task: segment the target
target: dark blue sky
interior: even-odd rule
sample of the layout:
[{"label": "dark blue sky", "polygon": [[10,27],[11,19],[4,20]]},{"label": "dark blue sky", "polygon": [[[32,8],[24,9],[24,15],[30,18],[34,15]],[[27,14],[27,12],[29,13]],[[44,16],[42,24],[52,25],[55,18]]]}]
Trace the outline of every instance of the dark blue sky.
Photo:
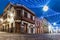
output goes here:
[{"label": "dark blue sky", "polygon": [[[18,3],[24,5],[30,9],[34,12],[35,12],[35,14],[39,17],[43,16],[46,17],[47,20],[51,23],[57,22],[55,23],[60,24],[60,0],[9,0],[11,1],[7,0],[0,0],[0,14],[2,14],[4,10],[4,9],[7,5],[10,1],[11,2],[15,4]],[[43,12],[42,7],[42,6],[46,5],[44,4],[47,4],[49,8],[50,9],[46,12]]]},{"label": "dark blue sky", "polygon": [[[18,3],[24,5],[30,9],[31,9],[35,12],[37,16],[41,16],[42,10],[40,9],[43,9],[39,6],[46,4],[47,0],[38,0],[37,2],[33,0],[34,1],[30,0],[21,0],[23,1],[19,0],[10,0],[10,2],[14,3],[14,4]],[[9,2],[9,1],[5,0],[0,0],[0,5],[1,3],[0,7],[1,9],[0,10],[1,10],[0,14],[1,14],[6,6]],[[35,11],[37,10],[41,12],[39,12]],[[37,15],[37,13],[38,13],[38,14]]]},{"label": "dark blue sky", "polygon": [[0,14],[2,14],[4,10],[4,9],[6,6],[8,2],[7,0],[0,0]]}]

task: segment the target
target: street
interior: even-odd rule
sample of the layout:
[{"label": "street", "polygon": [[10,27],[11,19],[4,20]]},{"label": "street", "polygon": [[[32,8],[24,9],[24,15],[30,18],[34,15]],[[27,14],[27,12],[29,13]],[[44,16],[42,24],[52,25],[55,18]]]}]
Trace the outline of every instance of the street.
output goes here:
[{"label": "street", "polygon": [[60,34],[59,33],[47,34],[16,34],[12,33],[0,32],[0,40],[60,40]]}]

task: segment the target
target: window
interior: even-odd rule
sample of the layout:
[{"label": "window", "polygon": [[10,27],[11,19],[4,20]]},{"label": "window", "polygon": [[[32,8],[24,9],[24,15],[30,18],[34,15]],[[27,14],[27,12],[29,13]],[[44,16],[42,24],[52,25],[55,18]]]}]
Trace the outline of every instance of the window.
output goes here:
[{"label": "window", "polygon": [[7,18],[7,14],[6,13],[3,17],[3,19],[6,19]]},{"label": "window", "polygon": [[11,12],[14,13],[14,12],[15,11]]},{"label": "window", "polygon": [[33,20],[35,20],[35,17],[33,15]]},{"label": "window", "polygon": [[21,15],[21,10],[17,10],[17,16],[20,17]]},{"label": "window", "polygon": [[31,20],[33,20],[33,16],[31,14]]},{"label": "window", "polygon": [[27,12],[24,12],[24,17],[28,18],[27,17]]},{"label": "window", "polygon": [[24,24],[24,32],[27,33],[27,25],[29,24],[25,23]]},{"label": "window", "polygon": [[11,10],[12,6],[11,4],[7,9],[7,10]]},{"label": "window", "polygon": [[12,7],[12,5],[10,5],[10,10]]}]

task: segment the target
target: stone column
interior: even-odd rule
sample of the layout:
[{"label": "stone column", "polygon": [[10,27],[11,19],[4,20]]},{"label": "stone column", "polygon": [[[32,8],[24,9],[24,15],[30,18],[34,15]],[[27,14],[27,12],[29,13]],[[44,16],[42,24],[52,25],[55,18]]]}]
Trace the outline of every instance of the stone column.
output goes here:
[{"label": "stone column", "polygon": [[30,24],[28,24],[28,32],[30,35],[31,31]]},{"label": "stone column", "polygon": [[24,16],[24,10],[22,8],[22,16]]},{"label": "stone column", "polygon": [[33,34],[35,34],[35,25],[33,23]]},{"label": "stone column", "polygon": [[3,24],[3,31],[5,31],[5,24]]}]

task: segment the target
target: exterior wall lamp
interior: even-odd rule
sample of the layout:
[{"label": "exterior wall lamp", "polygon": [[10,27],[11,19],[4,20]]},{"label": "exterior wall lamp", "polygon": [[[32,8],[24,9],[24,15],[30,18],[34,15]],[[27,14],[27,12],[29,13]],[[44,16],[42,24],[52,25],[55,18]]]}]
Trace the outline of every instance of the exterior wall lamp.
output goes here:
[{"label": "exterior wall lamp", "polygon": [[10,17],[14,17],[14,14],[12,13],[10,13]]},{"label": "exterior wall lamp", "polygon": [[0,21],[3,22],[3,18],[0,18]]}]

